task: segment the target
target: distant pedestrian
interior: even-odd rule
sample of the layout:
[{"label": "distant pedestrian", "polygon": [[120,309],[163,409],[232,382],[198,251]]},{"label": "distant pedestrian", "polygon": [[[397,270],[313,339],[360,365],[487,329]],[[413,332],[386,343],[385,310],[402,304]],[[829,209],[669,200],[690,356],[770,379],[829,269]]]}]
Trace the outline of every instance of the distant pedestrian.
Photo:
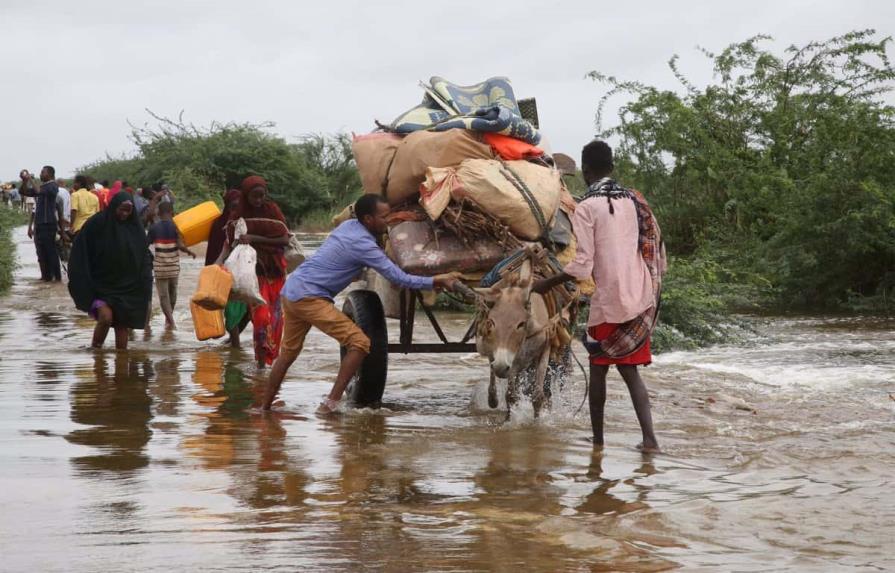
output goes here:
[{"label": "distant pedestrian", "polygon": [[35,204],[35,197],[40,185],[39,181],[35,180],[32,174],[27,170],[22,170],[20,173],[21,182],[19,188],[19,192],[22,202],[22,210],[29,214],[33,212]]},{"label": "distant pedestrian", "polygon": [[95,190],[97,190],[97,194],[100,204],[100,210],[103,210],[107,208],[111,199],[110,194],[109,181],[106,179],[99,181],[99,187]]},{"label": "distant pedestrian", "polygon": [[114,328],[116,349],[127,349],[129,329],[145,329],[152,291],[152,257],[148,248],[145,233],[136,216],[131,196],[121,193],[113,197],[107,209],[89,219],[80,230],[74,242],[69,263],[69,291],[78,309],[88,313],[97,320],[92,342],[94,348],[102,347],[110,328]]},{"label": "distant pedestrian", "polygon": [[40,175],[41,185],[35,189],[36,185],[33,181],[33,176],[26,171],[22,172],[23,186],[26,190],[26,195],[35,198],[35,205],[30,217],[28,229],[28,236],[34,240],[41,273],[41,280],[46,282],[55,281],[61,281],[61,266],[56,244],[56,236],[63,231],[62,205],[57,202],[58,186],[54,180],[55,176],[55,169],[49,165],[42,168]]},{"label": "distant pedestrian", "polygon": [[166,319],[166,327],[170,329],[176,329],[173,313],[176,303],[180,268],[179,253],[183,252],[196,259],[195,253],[185,246],[181,235],[173,221],[173,205],[169,203],[163,203],[158,206],[158,221],[151,226],[148,235],[148,239],[154,250],[154,257],[153,268],[160,306]]},{"label": "distant pedestrian", "polygon": [[112,199],[121,191],[123,190],[122,181],[116,180],[109,189],[107,196],[108,198],[107,205],[111,204]]},{"label": "distant pedestrian", "polygon": [[62,178],[58,178],[56,181],[58,187],[57,200],[61,205],[63,228],[68,229],[71,223],[70,216],[71,207],[70,194],[69,190],[65,186],[65,182]]},{"label": "distant pedestrian", "polygon": [[79,232],[89,218],[100,211],[99,200],[95,194],[91,192],[87,179],[84,175],[77,175],[74,180],[73,186],[74,192],[71,197],[71,209],[70,216],[71,224],[70,233],[73,237]]}]

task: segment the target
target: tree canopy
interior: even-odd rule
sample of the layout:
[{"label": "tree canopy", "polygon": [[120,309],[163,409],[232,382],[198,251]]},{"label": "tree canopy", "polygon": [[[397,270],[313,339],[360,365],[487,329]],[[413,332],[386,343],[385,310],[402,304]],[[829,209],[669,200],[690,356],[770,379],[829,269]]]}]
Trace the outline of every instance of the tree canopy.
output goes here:
[{"label": "tree canopy", "polygon": [[209,199],[219,200],[221,192],[228,188],[237,186],[244,177],[254,174],[263,175],[268,181],[272,197],[278,202],[287,218],[296,224],[313,211],[328,211],[347,204],[361,192],[360,180],[353,162],[349,139],[343,135],[330,136],[312,135],[301,138],[297,143],[290,143],[270,131],[274,124],[213,123],[205,129],[150,113],[154,121],[152,126],[132,127],[131,137],[138,151],[130,157],[116,158],[108,157],[82,168],[81,172],[98,179],[125,179],[134,187],[165,181],[183,201],[179,206],[183,207]]},{"label": "tree canopy", "polygon": [[[616,160],[620,179],[641,189],[650,199],[663,226],[669,251],[677,256],[710,258],[722,266],[733,281],[754,279],[772,285],[782,303],[817,307],[838,305],[855,296],[883,296],[895,283],[895,110],[889,102],[895,74],[887,53],[892,38],[878,38],[874,30],[864,30],[801,46],[791,46],[779,55],[766,48],[768,36],[756,36],[715,53],[701,50],[713,65],[713,82],[698,88],[679,71],[677,55],[668,64],[681,86],[678,91],[665,90],[592,72],[588,76],[610,87],[597,109],[597,136],[617,140]],[[602,125],[606,101],[620,93],[631,98],[621,108],[617,124],[607,128]]]}]

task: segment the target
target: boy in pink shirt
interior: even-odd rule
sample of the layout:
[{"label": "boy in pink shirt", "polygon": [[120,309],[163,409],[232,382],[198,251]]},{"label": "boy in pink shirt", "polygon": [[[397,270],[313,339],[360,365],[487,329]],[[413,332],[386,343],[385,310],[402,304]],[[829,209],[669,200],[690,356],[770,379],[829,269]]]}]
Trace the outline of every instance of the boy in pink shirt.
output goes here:
[{"label": "boy in pink shirt", "polygon": [[665,265],[658,227],[646,202],[639,193],[622,187],[609,177],[614,167],[611,148],[604,142],[594,140],[582,150],[582,172],[589,189],[576,209],[572,221],[577,244],[576,256],[559,275],[539,282],[532,290],[544,293],[557,284],[574,279],[593,278],[596,286],[590,305],[586,345],[591,353],[589,404],[595,446],[603,446],[603,424],[607,374],[610,365],[615,365],[628,387],[644,439],[638,447],[646,452],[657,452],[659,448],[653,429],[648,391],[636,367],[651,364],[650,337],[657,313],[659,288]]}]

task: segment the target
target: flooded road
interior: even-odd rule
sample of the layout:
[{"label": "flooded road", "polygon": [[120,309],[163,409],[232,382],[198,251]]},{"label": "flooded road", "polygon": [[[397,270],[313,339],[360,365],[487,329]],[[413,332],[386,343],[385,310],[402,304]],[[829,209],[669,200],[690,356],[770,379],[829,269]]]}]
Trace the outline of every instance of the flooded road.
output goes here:
[{"label": "flooded road", "polygon": [[[331,385],[339,362],[336,344],[314,330],[282,387],[286,411],[264,416],[251,411],[253,382],[260,376],[252,363],[249,332],[242,336],[247,348],[232,351],[217,341],[197,342],[192,334],[188,304],[200,263],[183,258],[177,332],[165,333],[156,300],[152,334],[136,333],[128,352],[89,350],[92,321],[75,310],[64,286],[40,284],[32,246],[20,228],[15,233],[21,263],[12,292],[0,304],[0,571],[357,571],[882,571],[895,569],[895,400],[895,322],[848,319],[783,319],[766,321],[752,344],[662,355],[645,371],[663,454],[646,458],[631,447],[640,440],[636,420],[620,377],[610,374],[605,452],[592,452],[586,410],[574,415],[585,388],[579,373],[569,380],[549,416],[535,423],[526,403],[506,426],[486,410],[487,364],[476,355],[392,356],[384,409],[353,411],[333,420],[316,419],[312,412]],[[446,317],[447,330],[456,339],[466,325],[461,317]],[[420,322],[419,334],[432,332]]]}]

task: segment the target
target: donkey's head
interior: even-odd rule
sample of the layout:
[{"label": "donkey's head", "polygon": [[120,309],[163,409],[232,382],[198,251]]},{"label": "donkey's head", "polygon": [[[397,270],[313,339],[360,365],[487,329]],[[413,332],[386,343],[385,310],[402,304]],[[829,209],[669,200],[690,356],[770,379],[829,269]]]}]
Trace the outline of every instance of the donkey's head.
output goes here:
[{"label": "donkey's head", "polygon": [[488,358],[493,374],[499,378],[507,378],[519,351],[527,337],[531,318],[530,303],[532,280],[531,264],[527,260],[517,273],[509,275],[489,289],[478,289],[477,293],[487,305],[487,313],[480,317],[481,322],[477,334],[476,342],[479,353]]}]

